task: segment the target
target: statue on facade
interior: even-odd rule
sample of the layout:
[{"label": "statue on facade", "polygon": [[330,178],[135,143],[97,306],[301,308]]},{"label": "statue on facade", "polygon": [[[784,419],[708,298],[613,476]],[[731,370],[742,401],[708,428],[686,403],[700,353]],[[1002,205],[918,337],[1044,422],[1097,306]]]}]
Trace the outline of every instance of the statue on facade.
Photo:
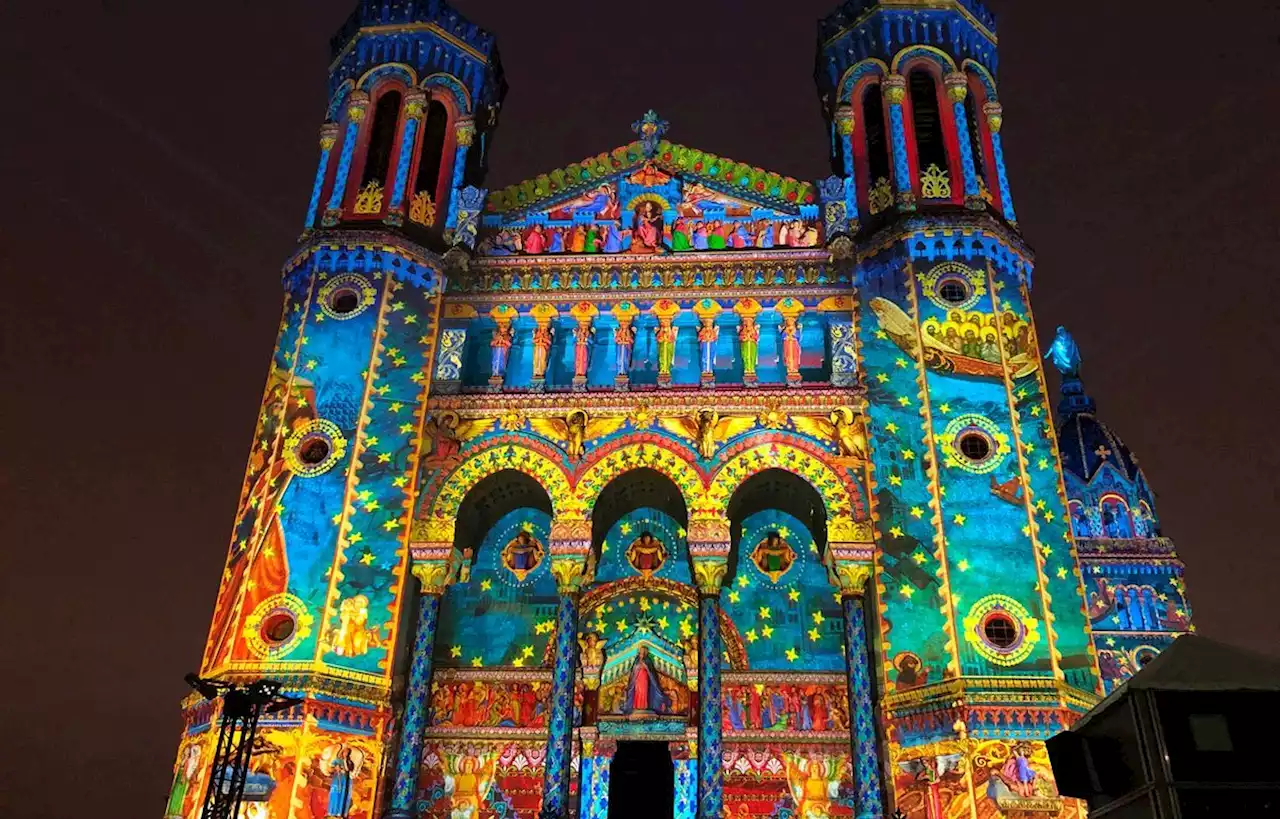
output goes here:
[{"label": "statue on facade", "polygon": [[669,712],[668,700],[660,685],[657,673],[648,657],[648,646],[641,645],[637,652],[635,662],[631,670],[630,677],[621,708],[622,713],[629,715],[647,714],[651,713],[664,714]]},{"label": "statue on facade", "polygon": [[1055,367],[1065,378],[1078,378],[1081,361],[1079,349],[1074,339],[1064,326],[1058,326],[1054,339],[1045,355],[1046,360],[1052,358],[1052,362]]}]

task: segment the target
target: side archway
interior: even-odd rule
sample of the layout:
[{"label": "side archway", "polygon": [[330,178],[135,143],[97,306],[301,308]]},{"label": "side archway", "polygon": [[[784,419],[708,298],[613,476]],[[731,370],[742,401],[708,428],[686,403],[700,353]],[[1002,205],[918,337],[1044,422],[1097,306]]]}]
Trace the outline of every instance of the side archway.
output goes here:
[{"label": "side archway", "polygon": [[680,492],[686,512],[691,516],[704,506],[705,485],[702,475],[694,465],[695,457],[691,451],[678,449],[669,443],[637,442],[624,442],[615,448],[607,448],[595,459],[587,463],[580,472],[575,483],[575,499],[581,508],[593,509],[604,488],[617,477],[634,469],[647,468],[666,476]]},{"label": "side archway", "polygon": [[444,481],[435,498],[428,519],[429,540],[440,542],[453,542],[460,508],[464,499],[476,485],[489,476],[505,470],[511,470],[525,474],[543,486],[550,501],[552,514],[555,518],[567,518],[579,510],[575,504],[569,476],[558,464],[539,452],[519,445],[501,444],[489,448],[463,453],[463,461]]}]

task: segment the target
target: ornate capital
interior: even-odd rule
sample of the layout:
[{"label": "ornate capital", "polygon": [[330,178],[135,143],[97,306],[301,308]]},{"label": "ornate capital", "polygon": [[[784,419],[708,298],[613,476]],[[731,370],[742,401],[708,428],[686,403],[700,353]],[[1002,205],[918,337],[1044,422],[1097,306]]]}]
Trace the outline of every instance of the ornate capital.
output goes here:
[{"label": "ornate capital", "polygon": [[319,143],[322,151],[330,151],[336,143],[337,138],[340,132],[340,127],[337,123],[331,122],[325,122],[320,129]]},{"label": "ornate capital", "polygon": [[884,77],[881,83],[884,97],[891,105],[901,105],[904,100],[906,95],[907,83],[905,76],[895,73]]},{"label": "ornate capital", "polygon": [[580,593],[583,585],[587,582],[587,563],[586,556],[555,556],[553,543],[553,551],[550,571],[556,583],[557,591],[563,595],[572,595]]},{"label": "ornate capital", "polygon": [[700,593],[705,596],[718,596],[723,585],[724,578],[727,572],[727,566],[728,548],[723,553],[714,555],[704,554],[693,558],[694,579]]},{"label": "ornate capital", "polygon": [[953,72],[947,74],[944,79],[944,83],[949,97],[953,102],[963,102],[967,96],[968,92],[968,80],[967,75],[963,72]]},{"label": "ornate capital", "polygon": [[849,137],[853,132],[856,119],[854,110],[852,106],[846,103],[841,103],[836,109],[834,118],[838,133],[842,136]]},{"label": "ornate capital", "polygon": [[834,541],[828,543],[825,557],[830,581],[846,596],[862,596],[865,592],[867,583],[873,574],[875,547],[873,542],[842,542]]},{"label": "ornate capital", "polygon": [[1003,119],[1003,109],[1001,103],[994,101],[986,103],[983,107],[984,114],[986,115],[990,131],[994,134],[1000,133]]},{"label": "ornate capital", "polygon": [[357,123],[362,121],[370,101],[370,97],[366,92],[360,91],[353,91],[349,98],[347,112],[349,120]]},{"label": "ornate capital", "polygon": [[452,579],[454,572],[455,560],[450,546],[448,557],[442,560],[437,559],[420,561],[415,559],[411,571],[421,584],[421,593],[437,595],[442,594]]},{"label": "ornate capital", "polygon": [[427,100],[426,93],[421,89],[415,88],[405,92],[404,103],[404,114],[406,121],[410,119],[419,120],[423,117],[425,111]]},{"label": "ornate capital", "polygon": [[458,120],[455,130],[455,134],[458,145],[463,146],[471,146],[476,130],[474,120],[469,117],[463,117]]}]

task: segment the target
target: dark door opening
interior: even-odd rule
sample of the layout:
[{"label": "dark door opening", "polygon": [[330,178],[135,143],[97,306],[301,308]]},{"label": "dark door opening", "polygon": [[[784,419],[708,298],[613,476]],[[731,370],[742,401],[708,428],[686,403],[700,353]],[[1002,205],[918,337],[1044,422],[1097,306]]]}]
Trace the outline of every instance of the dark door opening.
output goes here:
[{"label": "dark door opening", "polygon": [[673,816],[674,806],[674,768],[667,742],[625,742],[619,742],[610,770],[608,814],[611,819],[660,819]]}]

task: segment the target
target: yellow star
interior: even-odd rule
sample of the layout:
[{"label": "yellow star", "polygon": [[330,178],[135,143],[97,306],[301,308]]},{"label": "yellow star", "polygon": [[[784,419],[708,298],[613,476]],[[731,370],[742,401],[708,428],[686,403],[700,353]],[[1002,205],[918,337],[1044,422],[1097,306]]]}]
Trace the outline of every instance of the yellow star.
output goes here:
[{"label": "yellow star", "polygon": [[812,613],[811,617],[815,625],[821,625],[825,619],[823,615],[820,611],[816,611]]},{"label": "yellow star", "polygon": [[416,324],[418,317],[412,314],[406,314],[403,319],[405,324]]},{"label": "yellow star", "polygon": [[904,407],[910,406],[910,399],[906,396],[901,396],[897,399],[899,404]]},{"label": "yellow star", "polygon": [[957,564],[957,568],[962,572],[966,572],[970,567],[967,560],[962,560]]},{"label": "yellow star", "polygon": [[1068,573],[1067,569],[1064,567],[1060,567],[1057,571],[1057,577],[1060,579],[1064,579],[1067,577]]},{"label": "yellow star", "polygon": [[884,373],[877,373],[876,376],[877,381],[882,384],[889,382],[889,376]]},{"label": "yellow star", "polygon": [[460,645],[455,645],[450,648],[450,657],[457,658],[461,657],[462,649]]},{"label": "yellow star", "polygon": [[668,628],[669,622],[666,617],[660,617],[656,622],[661,629],[665,631]]},{"label": "yellow star", "polygon": [[820,635],[817,628],[812,628],[806,633],[811,641],[816,641],[820,639]]},{"label": "yellow star", "polygon": [[938,408],[940,413],[944,415],[951,413],[951,408],[949,404],[944,402]]},{"label": "yellow star", "polygon": [[1115,638],[1107,637],[1106,643],[1109,647],[1113,647],[1117,644]]},{"label": "yellow star", "polygon": [[953,518],[954,523],[959,526],[964,526],[966,519],[964,515],[957,513]]},{"label": "yellow star", "polygon": [[896,434],[898,428],[896,424],[892,422],[890,422],[885,425],[885,430],[892,434]]},{"label": "yellow star", "polygon": [[763,638],[767,639],[771,639],[774,629],[770,626],[765,626],[761,628],[761,634]]},{"label": "yellow star", "polygon": [[522,656],[528,658],[534,655],[534,645],[525,645],[522,650]]},{"label": "yellow star", "polygon": [[1038,405],[1032,407],[1031,412],[1033,416],[1037,417],[1041,414],[1042,408]]},{"label": "yellow star", "polygon": [[392,457],[390,453],[383,453],[379,455],[377,461],[380,463],[389,463]]},{"label": "yellow star", "polygon": [[317,360],[311,359],[306,362],[305,366],[307,370],[314,370],[317,365]]},{"label": "yellow star", "polygon": [[740,599],[740,594],[735,590],[728,593],[728,598],[731,603],[738,603]]},{"label": "yellow star", "polygon": [[915,460],[915,454],[913,450],[907,449],[902,451],[903,460]]},{"label": "yellow star", "polygon": [[916,506],[910,510],[910,514],[914,517],[918,519],[922,519],[924,512],[920,507]]},{"label": "yellow star", "polygon": [[348,542],[353,545],[358,543],[362,541],[363,537],[362,533],[354,532],[348,538]]},{"label": "yellow star", "polygon": [[747,588],[749,585],[749,580],[744,574],[738,577],[737,581],[740,588]]},{"label": "yellow star", "polygon": [[512,660],[512,667],[524,667],[524,659],[520,657],[517,657]]},{"label": "yellow star", "polygon": [[370,448],[376,446],[380,440],[375,436],[370,436],[365,439],[365,444],[366,448]]},{"label": "yellow star", "polygon": [[895,360],[895,365],[901,368],[905,368],[908,366],[908,362],[903,358],[901,357]]},{"label": "yellow star", "polygon": [[1050,464],[1049,460],[1045,458],[1041,458],[1038,462],[1038,468],[1043,470],[1049,468]]},{"label": "yellow star", "polygon": [[472,658],[471,662],[471,666],[479,668],[483,666],[481,657],[477,656]]},{"label": "yellow star", "polygon": [[875,330],[875,337],[880,340],[888,340],[888,334],[883,330]]},{"label": "yellow star", "polygon": [[789,662],[793,663],[797,660],[799,655],[794,648],[786,650],[785,655]]},{"label": "yellow star", "polygon": [[401,434],[408,434],[414,432],[414,425],[406,423],[400,426],[399,430]]},{"label": "yellow star", "polygon": [[888,481],[890,485],[896,487],[901,487],[902,481],[900,477],[896,475],[889,475]]},{"label": "yellow star", "polygon": [[753,643],[759,639],[757,633],[754,629],[751,629],[746,632],[744,636],[749,643]]},{"label": "yellow star", "polygon": [[377,510],[380,506],[379,502],[375,499],[367,502],[364,507],[366,512],[372,512]]},{"label": "yellow star", "polygon": [[771,619],[771,613],[769,607],[759,607],[759,617],[764,620]]},{"label": "yellow star", "polygon": [[356,496],[361,502],[365,502],[369,500],[372,496],[372,490],[361,490]]},{"label": "yellow star", "polygon": [[899,538],[903,537],[903,530],[897,526],[892,526],[889,531],[891,535],[895,538]]},{"label": "yellow star", "polygon": [[370,552],[365,552],[360,558],[360,562],[365,566],[372,565],[376,557]]},{"label": "yellow star", "polygon": [[341,512],[332,516],[331,521],[331,525],[338,525],[341,521],[342,517]]},{"label": "yellow star", "polygon": [[492,582],[488,579],[484,579],[480,585],[481,591],[488,592],[492,587]]},{"label": "yellow star", "polygon": [[904,597],[908,599],[912,597],[915,592],[914,588],[904,583],[900,588],[900,594]]},{"label": "yellow star", "polygon": [[398,402],[394,402],[388,405],[388,410],[394,413],[399,412],[403,407],[402,403]]},{"label": "yellow star", "polygon": [[800,599],[800,592],[796,589],[789,589],[788,595],[789,601],[795,602]]},{"label": "yellow star", "polygon": [[399,527],[399,521],[395,519],[387,520],[383,525],[384,530],[389,532],[394,530]]},{"label": "yellow star", "polygon": [[407,483],[407,476],[397,476],[392,482],[395,487],[399,488],[403,488]]},{"label": "yellow star", "polygon": [[1046,500],[1042,498],[1036,501],[1035,508],[1042,511],[1046,508]]},{"label": "yellow star", "polygon": [[927,561],[927,557],[923,553],[917,552],[911,558],[919,565],[923,565]]},{"label": "yellow star", "polygon": [[627,625],[625,620],[618,620],[615,624],[616,630],[620,633],[624,633],[627,629]]},{"label": "yellow star", "polygon": [[1051,522],[1056,518],[1052,510],[1046,510],[1044,513],[1044,518],[1046,522]]}]

